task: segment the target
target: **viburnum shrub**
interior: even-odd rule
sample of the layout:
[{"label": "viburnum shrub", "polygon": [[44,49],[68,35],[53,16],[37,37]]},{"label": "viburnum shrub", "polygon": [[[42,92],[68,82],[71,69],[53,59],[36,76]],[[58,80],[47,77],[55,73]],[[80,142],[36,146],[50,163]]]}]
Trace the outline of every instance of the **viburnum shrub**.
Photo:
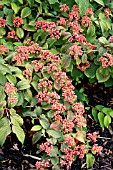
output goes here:
[{"label": "viburnum shrub", "polygon": [[84,77],[89,79],[90,83],[97,81],[100,83],[104,82],[107,87],[113,85],[112,74],[113,70],[112,43],[113,39],[112,20],[112,2],[105,0],[106,7],[104,7],[104,1],[96,0],[89,2],[89,0],[72,0],[68,2],[64,0],[60,2],[57,0],[42,0],[2,0],[0,3],[0,97],[0,145],[2,146],[10,133],[15,133],[19,141],[23,144],[25,139],[25,133],[23,129],[24,122],[23,117],[27,116],[31,117],[33,126],[30,131],[34,133],[32,140],[33,144],[37,144],[37,156],[40,160],[35,163],[36,168],[40,170],[47,169],[52,169],[56,170],[65,169],[69,169],[77,157],[81,159],[86,156],[87,169],[94,164],[94,154],[101,154],[102,146],[98,146],[96,142],[98,136],[96,132],[88,133],[87,130],[87,121],[84,115],[85,111],[83,103],[87,101],[86,98],[79,100],[75,84],[80,83]]}]

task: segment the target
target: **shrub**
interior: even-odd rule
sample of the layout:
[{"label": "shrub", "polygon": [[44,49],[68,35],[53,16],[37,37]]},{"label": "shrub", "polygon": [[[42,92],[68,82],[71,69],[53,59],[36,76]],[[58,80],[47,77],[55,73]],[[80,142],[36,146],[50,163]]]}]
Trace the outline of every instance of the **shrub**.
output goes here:
[{"label": "shrub", "polygon": [[[92,134],[87,134],[86,121],[84,114],[85,110],[83,104],[88,101],[85,99],[80,101],[76,93],[77,92],[74,85],[79,83],[84,80],[82,79],[87,77],[90,83],[97,81],[100,83],[104,82],[106,87],[113,85],[112,74],[113,63],[112,52],[113,31],[112,30],[112,9],[110,10],[112,3],[105,1],[106,5],[110,8],[105,8],[103,0],[99,1],[95,0],[91,3],[87,0],[83,1],[79,0],[73,0],[65,4],[64,0],[60,4],[58,0],[53,1],[51,0],[46,1],[34,0],[22,1],[24,0],[2,0],[0,7],[0,80],[0,89],[1,93],[0,104],[0,145],[2,146],[10,133],[15,133],[19,141],[23,144],[25,139],[25,134],[22,127],[24,123],[23,117],[27,116],[31,117],[33,126],[31,130],[34,134],[32,140],[35,145],[37,142],[37,154],[42,155],[36,163],[36,168],[41,170],[50,167],[56,170],[69,168],[76,159],[76,157],[83,158],[86,154],[87,169],[93,165],[95,159],[93,155],[96,154],[101,154],[102,147],[95,144],[97,136],[96,132],[92,132]],[[89,144],[92,139],[93,147]],[[108,127],[109,123],[105,126]]]}]

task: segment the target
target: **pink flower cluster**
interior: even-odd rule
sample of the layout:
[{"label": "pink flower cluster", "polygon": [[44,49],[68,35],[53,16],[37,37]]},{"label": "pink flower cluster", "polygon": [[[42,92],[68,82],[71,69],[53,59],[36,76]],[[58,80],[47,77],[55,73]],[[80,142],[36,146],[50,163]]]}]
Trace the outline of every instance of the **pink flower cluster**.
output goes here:
[{"label": "pink flower cluster", "polygon": [[61,17],[56,23],[56,25],[61,25],[65,26],[67,22],[67,20]]},{"label": "pink flower cluster", "polygon": [[2,18],[0,18],[0,27],[5,27],[6,20]]},{"label": "pink flower cluster", "polygon": [[47,160],[37,161],[35,165],[37,170],[45,170],[45,168],[49,168],[50,166],[50,160],[49,159]]},{"label": "pink flower cluster", "polygon": [[59,71],[57,72],[56,72],[53,74],[57,83],[59,84],[62,89],[62,93],[63,91],[62,96],[63,96],[65,101],[67,101],[71,104],[72,104],[77,100],[77,96],[75,94],[73,90],[74,90],[74,86],[72,85],[72,81],[70,80],[69,79],[66,74],[67,73]]},{"label": "pink flower cluster", "polygon": [[18,17],[15,17],[13,20],[14,27],[21,27],[19,26],[23,24],[23,22],[22,18]]},{"label": "pink flower cluster", "polygon": [[68,25],[70,27],[72,27],[73,36],[77,35],[82,32],[83,32],[83,29],[81,28],[79,23],[75,21],[76,22],[69,22]]},{"label": "pink flower cluster", "polygon": [[42,48],[40,47],[39,46],[37,43],[34,43],[30,46],[18,46],[16,50],[16,51],[18,54],[14,57],[13,57],[12,61],[16,61],[17,65],[20,65],[22,61],[23,64],[24,60],[28,60],[28,55],[31,54],[38,54]]},{"label": "pink flower cluster", "polygon": [[65,120],[62,121],[63,125],[63,132],[65,133],[72,132],[74,127],[74,124],[72,120],[63,119]]},{"label": "pink flower cluster", "polygon": [[78,156],[80,157],[78,158],[83,158],[86,153],[86,149],[84,145],[77,145],[74,149],[75,155]]},{"label": "pink flower cluster", "polygon": [[87,134],[89,136],[86,138],[90,139],[95,143],[97,140],[97,134],[98,133],[95,132]]},{"label": "pink flower cluster", "polygon": [[92,25],[92,23],[91,19],[87,16],[83,16],[81,22],[81,23],[84,27],[88,27]]},{"label": "pink flower cluster", "polygon": [[110,15],[112,15],[112,11],[108,8],[105,8],[104,10],[104,14],[106,18],[109,18]]},{"label": "pink flower cluster", "polygon": [[78,103],[73,104],[72,109],[76,111],[78,114],[82,115],[85,111],[84,107],[81,102],[76,102]]},{"label": "pink flower cluster", "polygon": [[68,4],[61,4],[60,7],[60,11],[61,11],[65,12],[70,10],[69,6],[66,5]]},{"label": "pink flower cluster", "polygon": [[[64,151],[65,155],[63,155],[61,160],[60,161],[61,166],[66,166],[68,170],[69,166],[70,168],[71,166],[74,161],[75,156],[78,156],[79,158],[83,158],[86,153],[86,149],[84,145],[80,145],[76,146],[74,145],[73,147],[69,147],[69,144],[68,147],[63,150],[63,153]],[[65,141],[64,143],[66,143]]]},{"label": "pink flower cluster", "polygon": [[26,69],[28,70],[24,70],[23,73],[23,74],[27,79],[32,80],[32,73],[31,69]]},{"label": "pink flower cluster", "polygon": [[59,39],[61,35],[60,31],[57,29],[56,28],[56,24],[53,22],[48,22],[40,20],[41,21],[37,21],[36,24],[36,29],[41,28],[45,31],[49,32],[50,36],[50,37],[54,39],[54,38]]},{"label": "pink flower cluster", "polygon": [[85,111],[83,106],[81,102],[80,102],[73,104],[72,109],[76,111],[74,115],[74,124],[75,122],[77,127],[81,127],[85,125],[86,124],[86,120],[83,116],[83,114]]},{"label": "pink flower cluster", "polygon": [[84,145],[83,144],[77,145],[76,144],[74,137],[67,135],[65,135],[63,144],[67,145],[66,149],[65,147],[63,151],[64,153],[66,154],[62,156],[60,162],[61,166],[64,167],[64,166],[67,167],[68,170],[69,166],[70,168],[72,164],[76,155],[77,156],[80,158],[83,158],[86,153],[86,149]]},{"label": "pink flower cluster", "polygon": [[0,45],[0,53],[3,54],[6,52],[8,53],[9,51],[9,49],[3,45]]},{"label": "pink flower cluster", "polygon": [[85,15],[93,15],[94,14],[92,10],[92,8],[88,8],[86,11]]},{"label": "pink flower cluster", "polygon": [[73,45],[68,49],[70,50],[69,55],[74,56],[75,61],[78,57],[78,56],[82,56],[83,52],[81,49],[81,47],[75,44],[71,44]]},{"label": "pink flower cluster", "polygon": [[110,36],[109,41],[111,44],[113,41],[113,36]]},{"label": "pink flower cluster", "polygon": [[72,9],[72,12],[69,12],[69,19],[70,21],[74,20],[78,21],[80,19],[80,15],[79,15],[78,11],[73,11]]},{"label": "pink flower cluster", "polygon": [[104,53],[102,58],[101,56],[99,59],[100,62],[102,62],[102,67],[105,68],[106,68],[113,65],[113,59],[112,55],[108,53]]},{"label": "pink flower cluster", "polygon": [[13,86],[15,85],[8,83],[10,82],[6,82],[4,86],[5,91],[8,95],[9,96],[8,101],[13,104],[14,103],[18,100],[17,99],[16,97],[13,97],[13,95],[16,91],[17,93],[17,88]]},{"label": "pink flower cluster", "polygon": [[65,141],[62,143],[68,144],[69,149],[70,148],[74,146],[75,145],[75,141],[74,138],[68,135],[65,135],[64,140]]},{"label": "pink flower cluster", "polygon": [[101,152],[103,148],[102,146],[98,146],[98,144],[94,144],[92,148],[92,152],[94,152],[98,154],[101,154]]},{"label": "pink flower cluster", "polygon": [[38,85],[38,89],[43,89],[43,92],[47,92],[47,91],[52,89],[52,81],[50,81],[46,78],[42,78],[44,79],[40,79]]},{"label": "pink flower cluster", "polygon": [[36,60],[34,60],[33,59],[32,64],[34,64],[34,68],[35,72],[40,72],[38,71],[42,72],[43,67],[44,69],[44,64]]},{"label": "pink flower cluster", "polygon": [[77,65],[77,68],[83,72],[84,71],[88,68],[90,68],[90,62],[89,61],[85,61],[87,62],[83,64],[82,62],[81,65]]},{"label": "pink flower cluster", "polygon": [[40,55],[37,57],[43,61],[45,60],[49,62],[51,62],[53,63],[51,64],[56,63],[60,64],[61,62],[61,60],[59,56],[55,54],[53,54],[50,52],[48,51],[50,50],[40,50]]},{"label": "pink flower cluster", "polygon": [[42,151],[44,151],[48,154],[46,155],[50,155],[51,150],[53,149],[53,145],[51,144],[49,140],[46,141],[48,142],[42,143],[40,146],[40,150]]},{"label": "pink flower cluster", "polygon": [[53,73],[53,72],[58,70],[58,65],[56,63],[52,62],[53,63],[48,63],[47,66],[47,73],[49,74]]},{"label": "pink flower cluster", "polygon": [[61,98],[60,97],[56,92],[38,92],[38,95],[36,95],[37,100],[38,98],[38,103],[41,103],[43,101],[48,103],[49,104],[56,103],[57,100]]},{"label": "pink flower cluster", "polygon": [[8,32],[7,37],[7,38],[11,38],[17,40],[18,40],[18,38],[16,34],[15,30],[10,31],[12,32]]}]

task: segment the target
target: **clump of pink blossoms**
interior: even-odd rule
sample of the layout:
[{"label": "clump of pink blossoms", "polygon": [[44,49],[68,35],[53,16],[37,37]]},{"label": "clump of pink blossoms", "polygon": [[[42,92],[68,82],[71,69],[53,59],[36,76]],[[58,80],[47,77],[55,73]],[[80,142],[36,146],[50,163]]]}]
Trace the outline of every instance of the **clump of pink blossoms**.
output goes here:
[{"label": "clump of pink blossoms", "polygon": [[6,52],[9,52],[9,49],[3,45],[0,45],[0,53],[3,54]]},{"label": "clump of pink blossoms", "polygon": [[0,27],[5,27],[6,20],[2,18],[0,18]]},{"label": "clump of pink blossoms", "polygon": [[13,86],[15,85],[8,83],[10,82],[6,82],[6,84],[4,86],[5,91],[8,95],[9,96],[8,101],[13,104],[13,103],[17,102],[17,98],[15,97],[13,97],[13,93],[17,92],[17,88],[15,87]]},{"label": "clump of pink blossoms", "polygon": [[60,7],[60,11],[61,11],[65,12],[70,10],[69,6],[66,5],[68,4],[61,4]]},{"label": "clump of pink blossoms", "polygon": [[113,65],[113,59],[112,55],[108,53],[104,53],[102,58],[101,56],[99,59],[100,62],[102,62],[102,67],[105,68],[106,68]]},{"label": "clump of pink blossoms", "polygon": [[15,17],[13,20],[14,27],[21,27],[19,26],[23,24],[23,22],[22,18],[18,17]]}]

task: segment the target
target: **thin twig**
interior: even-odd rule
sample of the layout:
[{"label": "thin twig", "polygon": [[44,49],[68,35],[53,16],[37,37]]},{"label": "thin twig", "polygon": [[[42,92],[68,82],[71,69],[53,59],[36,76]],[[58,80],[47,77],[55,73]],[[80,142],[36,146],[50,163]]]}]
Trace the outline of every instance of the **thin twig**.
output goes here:
[{"label": "thin twig", "polygon": [[111,140],[111,138],[101,137],[96,137],[102,139],[106,139]]},{"label": "thin twig", "polygon": [[30,157],[37,160],[41,160],[41,158],[31,155],[27,154],[23,154],[23,156],[28,157]]}]

